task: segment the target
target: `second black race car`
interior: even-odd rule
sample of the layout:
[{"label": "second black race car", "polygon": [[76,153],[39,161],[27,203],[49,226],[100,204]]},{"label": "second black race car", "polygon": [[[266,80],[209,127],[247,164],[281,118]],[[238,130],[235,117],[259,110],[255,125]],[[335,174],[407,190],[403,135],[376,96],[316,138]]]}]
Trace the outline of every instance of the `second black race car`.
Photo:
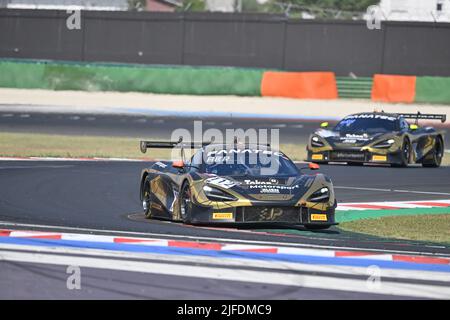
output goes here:
[{"label": "second black race car", "polygon": [[[308,160],[319,163],[338,162],[346,162],[350,165],[360,165],[364,163],[384,163],[404,167],[411,163],[420,163],[425,167],[439,167],[444,153],[444,133],[428,126],[422,128],[418,124],[418,120],[422,119],[446,121],[446,115],[430,114],[400,114],[378,112],[360,113],[347,116],[343,119],[333,128],[329,128],[327,123],[323,123],[320,129],[311,135],[307,146]],[[415,123],[411,124],[405,119],[415,119]]]},{"label": "second black race car", "polygon": [[[305,174],[284,154],[265,145],[219,144],[214,145],[177,142],[157,142],[141,141],[141,149],[144,153],[149,148],[180,148],[182,158],[185,148],[199,148],[190,160],[157,162],[142,172],[140,183],[140,197],[146,218],[161,218],[193,224],[256,223],[277,223],[293,225],[302,225],[311,229],[324,229],[336,223],[334,218],[336,203],[333,186],[331,179],[322,174]],[[318,165],[311,164],[304,169],[318,169]]]}]

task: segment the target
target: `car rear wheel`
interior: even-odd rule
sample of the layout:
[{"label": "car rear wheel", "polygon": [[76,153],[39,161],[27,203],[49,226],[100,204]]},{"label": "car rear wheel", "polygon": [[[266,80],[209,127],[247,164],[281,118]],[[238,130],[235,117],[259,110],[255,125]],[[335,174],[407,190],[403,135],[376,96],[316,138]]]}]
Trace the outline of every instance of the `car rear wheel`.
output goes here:
[{"label": "car rear wheel", "polygon": [[436,142],[432,152],[432,156],[429,160],[425,160],[422,164],[423,167],[439,167],[441,164],[444,151],[443,143],[441,138],[439,136],[436,140]]},{"label": "car rear wheel", "polygon": [[184,223],[191,223],[192,204],[191,199],[191,191],[189,187],[188,183],[185,183],[182,188],[180,194],[180,199],[179,203],[180,207],[180,212],[181,218]]},{"label": "car rear wheel", "polygon": [[152,218],[152,209],[151,211],[152,205],[151,190],[150,181],[146,179],[144,183],[144,185],[142,193],[142,204],[144,211],[145,218],[149,219]]}]

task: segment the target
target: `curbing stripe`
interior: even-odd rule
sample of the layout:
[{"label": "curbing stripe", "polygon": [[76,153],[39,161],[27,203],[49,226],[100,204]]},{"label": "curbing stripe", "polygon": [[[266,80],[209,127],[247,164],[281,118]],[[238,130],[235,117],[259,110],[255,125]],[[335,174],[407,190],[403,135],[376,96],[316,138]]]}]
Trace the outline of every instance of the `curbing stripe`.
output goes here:
[{"label": "curbing stripe", "polygon": [[39,245],[57,245],[62,241],[72,241],[78,243],[86,243],[87,248],[93,243],[107,243],[121,245],[165,247],[179,249],[190,249],[202,251],[210,251],[235,252],[289,256],[300,256],[337,258],[352,259],[363,259],[421,264],[444,265],[450,266],[450,258],[418,256],[413,256],[394,254],[387,254],[359,251],[352,251],[308,249],[273,246],[241,245],[226,244],[215,242],[201,242],[189,241],[169,240],[149,238],[136,238],[126,237],[106,236],[87,234],[53,233],[33,231],[0,230],[0,237],[9,238],[27,239],[31,241],[44,241],[36,244]]},{"label": "curbing stripe", "polygon": [[355,203],[342,203],[338,204],[336,210],[340,211],[361,210],[387,210],[408,209],[421,208],[444,207],[450,207],[450,200],[445,199],[443,200],[430,200],[408,201],[386,202],[377,202]]}]

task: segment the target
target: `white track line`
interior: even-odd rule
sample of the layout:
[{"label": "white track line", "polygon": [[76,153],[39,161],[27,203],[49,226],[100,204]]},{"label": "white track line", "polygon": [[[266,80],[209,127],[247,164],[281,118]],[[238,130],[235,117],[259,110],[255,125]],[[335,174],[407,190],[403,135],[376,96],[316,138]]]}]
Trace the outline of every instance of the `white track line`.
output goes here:
[{"label": "white track line", "polygon": [[0,253],[3,260],[19,262],[59,265],[75,265],[80,267],[158,274],[218,280],[224,280],[290,286],[367,293],[437,299],[450,299],[450,287],[414,284],[382,281],[379,286],[370,286],[368,281],[356,279],[345,279],[322,276],[304,275],[263,271],[257,271],[242,269],[201,266],[170,264],[159,262],[148,262],[113,259],[107,259],[88,257],[62,256],[50,254],[1,251]]},{"label": "white track line", "polygon": [[214,237],[205,237],[181,235],[170,235],[170,236],[163,234],[114,230],[97,229],[87,228],[67,227],[44,225],[33,224],[13,223],[5,221],[0,221],[0,226],[35,228],[57,230],[80,231],[96,233],[105,233],[119,235],[135,235],[147,237],[165,237],[179,239],[188,239],[196,241],[206,241],[228,243],[239,243],[263,245],[305,248],[314,248],[335,250],[365,251],[369,252],[392,253],[418,255],[433,256],[446,257],[450,257],[450,254],[435,254],[427,252],[414,251],[392,250],[379,249],[359,247],[337,246],[321,245],[283,242],[247,240],[239,239],[222,238]]}]

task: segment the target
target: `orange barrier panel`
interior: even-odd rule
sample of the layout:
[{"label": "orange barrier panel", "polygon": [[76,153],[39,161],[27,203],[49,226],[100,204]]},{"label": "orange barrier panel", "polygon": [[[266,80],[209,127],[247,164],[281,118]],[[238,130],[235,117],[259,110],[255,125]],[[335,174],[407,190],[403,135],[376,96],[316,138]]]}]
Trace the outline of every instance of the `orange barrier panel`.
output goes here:
[{"label": "orange barrier panel", "polygon": [[373,101],[392,102],[405,102],[409,103],[414,102],[415,97],[416,85],[416,76],[387,75],[380,74],[376,74],[373,79],[373,83],[371,96]]},{"label": "orange barrier panel", "polygon": [[338,94],[335,76],[333,72],[276,72],[269,71],[264,72],[261,84],[261,96],[271,96],[295,98],[306,99],[338,99]]}]

